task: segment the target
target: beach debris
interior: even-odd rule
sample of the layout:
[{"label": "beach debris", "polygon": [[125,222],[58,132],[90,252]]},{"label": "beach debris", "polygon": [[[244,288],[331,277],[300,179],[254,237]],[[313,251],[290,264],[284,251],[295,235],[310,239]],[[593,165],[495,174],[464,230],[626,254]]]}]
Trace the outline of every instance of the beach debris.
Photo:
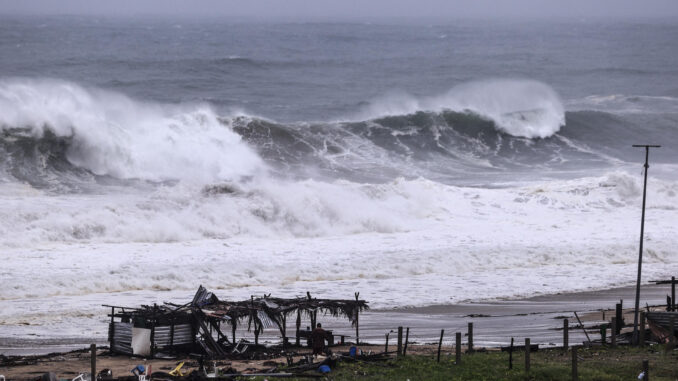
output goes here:
[{"label": "beach debris", "polygon": [[[182,305],[171,303],[144,305],[135,308],[109,305],[104,305],[110,308],[109,339],[111,352],[154,358],[193,353],[201,353],[211,359],[244,356],[251,358],[260,354],[266,355],[266,347],[259,345],[259,336],[265,329],[277,328],[283,340],[283,347],[288,344],[287,325],[287,318],[296,314],[296,345],[300,345],[300,338],[310,341],[310,330],[301,330],[301,316],[311,319],[311,326],[315,328],[318,312],[336,317],[345,317],[357,328],[360,312],[369,309],[367,302],[358,298],[352,299],[323,299],[313,298],[308,292],[306,297],[288,298],[276,298],[269,295],[237,302],[221,300],[201,285],[190,302]],[[243,339],[236,341],[236,328],[246,325],[248,332],[254,333],[254,342]],[[334,345],[334,336],[331,330],[326,330],[329,346]],[[231,330],[230,337],[222,330],[228,324]]]},{"label": "beach debris", "polygon": [[168,373],[173,376],[177,376],[182,377],[183,375],[182,371],[181,373],[181,368],[183,367],[185,362],[181,362],[171,371]]},{"label": "beach debris", "polygon": [[646,318],[653,337],[657,342],[665,344],[671,343],[675,343],[678,336],[676,329],[678,325],[678,312],[673,312],[656,311],[652,312],[646,312]]}]

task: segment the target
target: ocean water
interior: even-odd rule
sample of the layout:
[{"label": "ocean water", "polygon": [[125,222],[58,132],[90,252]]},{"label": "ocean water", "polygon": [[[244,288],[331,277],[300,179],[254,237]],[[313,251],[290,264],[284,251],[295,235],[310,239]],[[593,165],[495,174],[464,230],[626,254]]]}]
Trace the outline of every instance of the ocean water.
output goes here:
[{"label": "ocean water", "polygon": [[676,274],[678,268],[677,239],[678,143],[678,23],[575,21],[568,22],[460,21],[443,24],[258,23],[233,20],[1,16],[0,21],[0,179],[0,338],[106,337],[105,310],[99,305],[186,301],[201,283],[228,300],[269,293],[279,296],[313,295],[347,298],[357,291],[376,308],[458,303],[622,286],[635,282],[644,154],[631,144],[662,144],[651,153],[645,245],[644,280]]}]

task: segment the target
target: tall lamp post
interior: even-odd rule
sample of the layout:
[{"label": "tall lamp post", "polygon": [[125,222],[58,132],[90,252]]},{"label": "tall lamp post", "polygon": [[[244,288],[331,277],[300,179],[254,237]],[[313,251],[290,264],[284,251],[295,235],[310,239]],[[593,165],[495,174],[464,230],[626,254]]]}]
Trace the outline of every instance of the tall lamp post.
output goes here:
[{"label": "tall lamp post", "polygon": [[641,279],[642,259],[643,249],[644,227],[646,200],[646,196],[647,180],[649,164],[648,162],[649,158],[649,148],[659,148],[661,145],[633,145],[633,147],[641,148],[645,148],[644,181],[642,206],[641,225],[640,236],[639,253],[637,277],[636,292],[635,300],[634,321],[633,341],[636,345],[638,342],[638,323],[639,309],[640,287]]}]

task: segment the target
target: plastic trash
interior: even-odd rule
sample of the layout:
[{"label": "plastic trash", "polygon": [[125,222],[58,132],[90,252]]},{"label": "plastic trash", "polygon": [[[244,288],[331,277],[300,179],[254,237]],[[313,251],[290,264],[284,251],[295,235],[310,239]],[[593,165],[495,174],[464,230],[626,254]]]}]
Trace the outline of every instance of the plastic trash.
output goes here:
[{"label": "plastic trash", "polygon": [[351,346],[353,347],[350,347],[349,352],[349,356],[351,357],[355,357],[357,353],[357,348],[355,346]]},{"label": "plastic trash", "polygon": [[323,373],[328,373],[332,370],[331,369],[328,365],[322,365],[318,368],[318,372]]},{"label": "plastic trash", "polygon": [[131,371],[131,373],[137,376],[138,376],[144,373],[146,369],[144,365],[140,364],[141,365],[138,365],[134,368]]},{"label": "plastic trash", "polygon": [[645,372],[641,372],[638,377],[638,380],[644,380],[645,378]]}]

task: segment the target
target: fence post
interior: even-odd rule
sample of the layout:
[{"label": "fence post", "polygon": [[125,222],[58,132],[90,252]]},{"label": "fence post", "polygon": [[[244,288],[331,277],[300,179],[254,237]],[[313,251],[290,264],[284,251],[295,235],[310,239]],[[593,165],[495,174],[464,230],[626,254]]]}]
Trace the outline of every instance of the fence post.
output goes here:
[{"label": "fence post", "polygon": [[616,341],[617,333],[616,335],[617,330],[618,322],[616,318],[612,318],[611,325],[611,345],[612,347],[616,347]]},{"label": "fence post", "polygon": [[564,319],[563,324],[563,348],[566,352],[567,351],[569,346],[569,321],[568,319]]},{"label": "fence post", "polygon": [[525,338],[525,371],[528,372],[530,371],[530,340],[529,338]]},{"label": "fence post", "polygon": [[514,343],[514,339],[512,336],[509,350],[509,370],[512,370],[513,368],[513,355]]},{"label": "fence post", "polygon": [[386,333],[385,336],[386,340],[385,341],[385,349],[384,351],[385,353],[388,352],[389,335],[391,333]]},{"label": "fence post", "polygon": [[441,348],[443,340],[444,333],[444,329],[441,330],[439,345],[438,348],[437,358],[437,362],[440,362]]},{"label": "fence post", "polygon": [[615,316],[616,320],[616,324],[613,330],[615,334],[615,335],[619,335],[621,331],[623,319],[622,308],[622,304],[620,300],[620,304],[616,304],[616,311]]},{"label": "fence post", "polygon": [[572,380],[574,381],[578,381],[578,367],[577,360],[578,362],[577,353],[577,347],[573,347],[572,350]]},{"label": "fence post", "polygon": [[408,345],[409,335],[409,327],[407,327],[406,330],[405,340],[403,350],[403,356],[406,356],[407,349]]},{"label": "fence post", "polygon": [[91,344],[90,349],[91,355],[90,353],[91,363],[91,380],[96,380],[96,357],[97,355],[96,344]]},{"label": "fence post", "polygon": [[456,332],[455,337],[455,347],[456,363],[458,366],[461,362],[461,342],[462,344],[461,336],[461,332]]},{"label": "fence post", "polygon": [[402,349],[403,329],[402,325],[398,327],[397,340],[397,356],[401,356],[403,352]]},{"label": "fence post", "polygon": [[675,276],[672,276],[671,281],[671,287],[672,307],[672,311],[676,311],[676,291],[675,293],[676,283]]},{"label": "fence post", "polygon": [[649,361],[647,360],[643,360],[642,364],[643,366],[643,370],[645,377],[644,375],[643,381],[648,381],[650,380],[649,369]]},{"label": "fence post", "polygon": [[473,352],[473,324],[474,323],[470,322],[468,324],[468,352]]}]

